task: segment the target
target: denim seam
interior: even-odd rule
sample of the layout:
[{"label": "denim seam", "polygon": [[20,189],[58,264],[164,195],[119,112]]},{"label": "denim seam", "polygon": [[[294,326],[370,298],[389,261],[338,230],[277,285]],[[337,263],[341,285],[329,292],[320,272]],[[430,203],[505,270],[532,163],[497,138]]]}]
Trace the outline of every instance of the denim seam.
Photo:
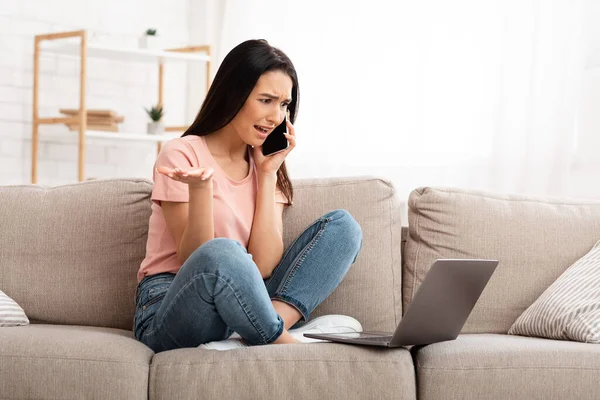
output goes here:
[{"label": "denim seam", "polygon": [[[271,339],[271,338],[265,339],[266,335],[260,326],[257,326],[255,317],[252,313],[248,312],[246,303],[240,299],[236,290],[232,287],[228,281],[213,273],[202,272],[193,276],[190,281],[185,284],[176,295],[171,304],[164,312],[165,317],[172,308],[172,304],[180,297],[182,292],[195,282],[198,277],[205,275],[211,275],[215,277],[219,280],[223,282],[231,289],[239,303],[254,327],[264,341]],[[152,330],[141,333],[144,335],[150,335],[155,333],[163,325],[157,325]]]},{"label": "denim seam", "polygon": [[299,235],[290,245],[285,251],[282,256],[279,262],[269,277],[265,280],[264,279],[265,286],[269,286],[268,285],[273,278],[275,274],[275,272],[280,266],[282,261],[285,259],[292,249],[297,241],[301,238],[300,237]]},{"label": "denim seam", "polygon": [[164,293],[162,294],[157,296],[152,299],[148,300],[146,303],[141,305],[142,310],[160,301],[165,298],[166,293]]},{"label": "denim seam", "polygon": [[281,320],[281,322],[280,326],[275,334],[267,340],[266,340],[264,344],[269,344],[276,340],[282,333],[284,329],[284,323],[280,316],[278,316],[278,320]]},{"label": "denim seam", "polygon": [[[176,345],[175,348],[182,348],[185,347],[181,345],[178,340],[177,340],[168,332],[164,332],[165,335]],[[162,343],[159,343],[159,344],[162,348],[164,351],[164,347],[162,345]]]},{"label": "denim seam", "polygon": [[[280,261],[269,277],[264,282],[267,287],[268,285],[273,278],[277,269],[281,264],[281,263],[287,256],[291,251],[295,244],[300,240],[301,236],[297,236],[294,240],[287,248],[282,256]],[[317,221],[313,222],[313,224],[309,227],[307,229],[320,222],[322,222],[322,219],[318,219]]]},{"label": "denim seam", "polygon": [[[193,283],[193,279],[197,276],[194,276],[190,281],[185,284],[175,296],[175,297],[172,302],[173,304],[180,296],[182,291],[188,287],[189,285]],[[162,327],[162,323],[161,325],[156,326],[155,325],[153,329],[143,333],[143,334],[148,335],[154,334],[158,329]],[[171,309],[172,305],[165,309],[164,315],[165,313],[165,317]]]},{"label": "denim seam", "polygon": [[322,235],[326,227],[328,222],[330,222],[330,218],[325,218],[320,222],[324,222],[322,226],[309,243],[307,247],[303,251],[297,258],[297,261],[295,261],[293,267],[289,269],[288,275],[283,281],[282,285],[276,290],[275,294],[283,294],[287,288],[288,285],[298,269],[305,259],[310,251],[314,247],[318,240]]},{"label": "denim seam", "polygon": [[292,306],[298,310],[301,314],[304,319],[304,321],[308,321],[308,311],[300,302],[293,298],[289,296],[282,294],[278,295],[276,295],[270,299],[274,300],[281,301]]},{"label": "denim seam", "polygon": [[[144,289],[148,291],[153,288],[155,283],[172,283],[175,275],[173,273],[173,278],[170,279],[166,277],[162,276],[153,279],[153,276],[145,277],[138,283],[136,287],[136,291],[134,303],[137,307],[138,299]],[[163,273],[155,275],[155,276],[162,275]],[[141,287],[143,283],[143,288]],[[149,285],[149,289],[147,288]]]}]

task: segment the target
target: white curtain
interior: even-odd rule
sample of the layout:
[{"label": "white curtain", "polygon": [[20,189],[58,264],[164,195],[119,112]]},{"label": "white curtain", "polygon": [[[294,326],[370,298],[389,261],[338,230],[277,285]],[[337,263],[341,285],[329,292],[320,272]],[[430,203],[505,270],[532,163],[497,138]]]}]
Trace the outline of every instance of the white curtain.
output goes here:
[{"label": "white curtain", "polygon": [[301,94],[299,115],[296,124],[298,145],[287,160],[291,178],[360,175],[378,175],[392,180],[401,197],[405,198],[412,189],[422,186],[449,186],[505,192],[547,195],[569,195],[571,159],[575,148],[583,63],[581,39],[581,0],[507,0],[335,1],[227,0],[222,5],[216,56],[218,65],[234,46],[249,38],[264,38],[287,53],[295,64],[299,77]]}]

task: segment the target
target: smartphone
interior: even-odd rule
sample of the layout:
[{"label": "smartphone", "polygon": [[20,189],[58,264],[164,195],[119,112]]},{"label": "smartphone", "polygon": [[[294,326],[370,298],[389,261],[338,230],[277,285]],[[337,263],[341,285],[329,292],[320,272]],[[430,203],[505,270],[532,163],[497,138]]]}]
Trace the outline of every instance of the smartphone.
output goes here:
[{"label": "smartphone", "polygon": [[262,153],[266,156],[274,154],[284,150],[288,148],[289,144],[287,139],[284,135],[284,133],[287,133],[287,115],[281,124],[276,127],[268,136],[265,140],[262,145]]}]

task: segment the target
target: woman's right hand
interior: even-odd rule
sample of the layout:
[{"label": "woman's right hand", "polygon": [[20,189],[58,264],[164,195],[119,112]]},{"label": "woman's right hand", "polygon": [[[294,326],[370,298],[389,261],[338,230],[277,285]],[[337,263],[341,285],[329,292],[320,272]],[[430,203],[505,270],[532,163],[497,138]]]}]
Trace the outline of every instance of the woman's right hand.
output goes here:
[{"label": "woman's right hand", "polygon": [[199,188],[212,187],[212,178],[214,171],[214,169],[208,167],[191,169],[187,170],[180,168],[171,168],[164,166],[159,166],[156,171],[176,181],[187,183],[190,187]]}]

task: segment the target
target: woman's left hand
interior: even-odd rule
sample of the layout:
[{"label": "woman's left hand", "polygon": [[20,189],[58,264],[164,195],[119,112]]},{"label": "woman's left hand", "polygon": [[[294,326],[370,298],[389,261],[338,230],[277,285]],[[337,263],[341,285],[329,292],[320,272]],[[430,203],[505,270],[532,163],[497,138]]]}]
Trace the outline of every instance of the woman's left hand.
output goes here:
[{"label": "woman's left hand", "polygon": [[288,148],[280,152],[265,157],[262,152],[262,146],[254,147],[253,154],[258,173],[267,174],[276,174],[282,164],[289,153],[295,148],[296,144],[295,129],[289,120],[286,122],[288,133],[284,134],[289,143]]}]

